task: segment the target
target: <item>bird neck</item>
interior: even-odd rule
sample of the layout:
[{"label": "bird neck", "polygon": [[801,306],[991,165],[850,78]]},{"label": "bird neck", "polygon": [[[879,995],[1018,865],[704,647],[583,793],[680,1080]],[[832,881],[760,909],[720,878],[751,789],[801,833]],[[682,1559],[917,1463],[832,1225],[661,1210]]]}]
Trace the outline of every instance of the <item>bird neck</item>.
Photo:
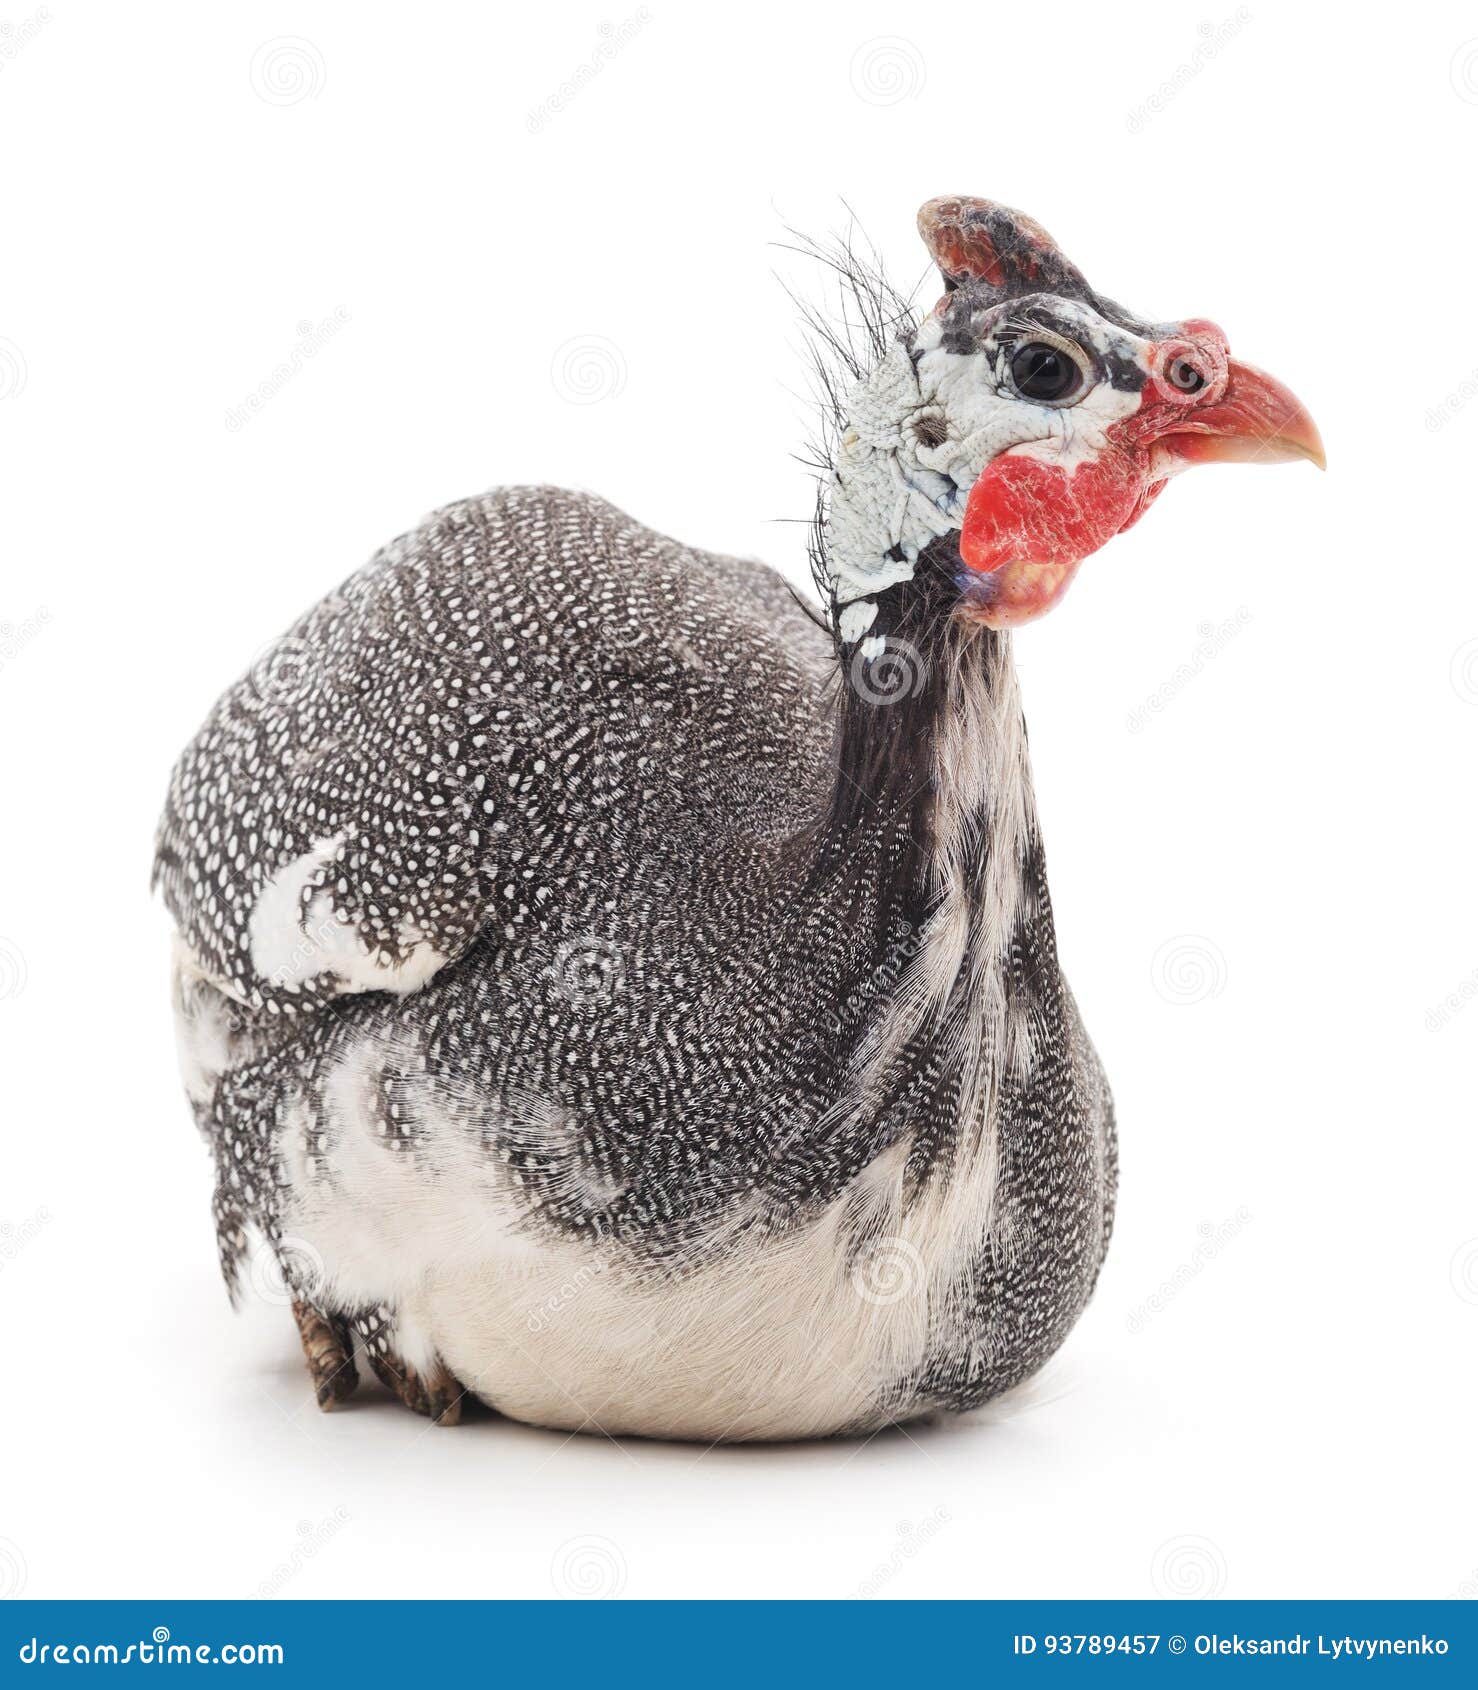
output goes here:
[{"label": "bird neck", "polygon": [[958,535],[948,535],[923,552],[913,581],[880,594],[873,636],[866,645],[840,645],[835,768],[817,842],[816,869],[824,878],[866,876],[874,881],[874,906],[881,931],[901,919],[917,926],[947,905],[956,924],[979,909],[992,936],[1009,940],[1015,888],[1036,842],[1036,820],[1024,726],[1009,634],[963,620],[951,613],[957,599]]},{"label": "bird neck", "polygon": [[948,1108],[956,1122],[979,1121],[1004,1077],[1029,1059],[1031,1018],[1013,973],[1013,956],[1051,972],[1056,959],[1021,710],[1009,635],[945,616],[926,628],[909,622],[906,607],[883,604],[894,631],[907,626],[919,639],[911,684],[886,703],[858,683],[844,648],[837,726],[837,767],[816,856],[817,890],[834,920],[844,911],[852,940],[850,970],[824,987],[834,998],[834,1071],[842,1074],[838,1105],[871,1116],[883,1144],[919,1088],[952,1098]]}]

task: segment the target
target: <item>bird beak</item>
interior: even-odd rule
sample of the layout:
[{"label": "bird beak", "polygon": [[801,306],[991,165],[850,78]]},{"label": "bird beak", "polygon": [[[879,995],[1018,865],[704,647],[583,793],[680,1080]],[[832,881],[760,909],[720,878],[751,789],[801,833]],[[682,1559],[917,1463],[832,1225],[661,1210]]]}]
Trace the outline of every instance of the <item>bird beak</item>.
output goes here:
[{"label": "bird beak", "polygon": [[1327,462],[1319,433],[1306,409],[1291,391],[1260,369],[1229,358],[1227,387],[1214,404],[1185,413],[1159,441],[1189,463],[1222,462],[1249,462],[1270,463],[1306,458],[1322,470]]}]

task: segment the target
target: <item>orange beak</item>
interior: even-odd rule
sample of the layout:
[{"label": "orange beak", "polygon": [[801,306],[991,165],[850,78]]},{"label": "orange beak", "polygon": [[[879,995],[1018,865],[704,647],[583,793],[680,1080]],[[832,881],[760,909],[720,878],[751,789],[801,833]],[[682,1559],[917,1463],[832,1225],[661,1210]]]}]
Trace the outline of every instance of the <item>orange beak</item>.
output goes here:
[{"label": "orange beak", "polygon": [[1262,370],[1230,358],[1226,390],[1216,404],[1185,413],[1159,441],[1189,463],[1222,462],[1274,462],[1307,459],[1323,470],[1326,460],[1319,433],[1306,409],[1292,392]]}]

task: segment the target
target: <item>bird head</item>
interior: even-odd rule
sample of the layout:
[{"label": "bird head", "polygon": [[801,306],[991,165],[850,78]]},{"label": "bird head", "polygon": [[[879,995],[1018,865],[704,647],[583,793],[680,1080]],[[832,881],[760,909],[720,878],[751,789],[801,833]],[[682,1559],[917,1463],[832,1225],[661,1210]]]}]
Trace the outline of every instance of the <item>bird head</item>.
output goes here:
[{"label": "bird head", "polygon": [[832,596],[843,641],[873,639],[879,592],[912,578],[921,555],[943,536],[957,537],[956,614],[998,629],[1028,622],[1057,604],[1084,558],[1133,524],[1173,476],[1192,464],[1222,461],[1273,462],[1303,458],[1324,465],[1320,438],[1305,408],[1280,382],[1231,356],[1224,332],[1207,319],[1149,323],[1095,292],[1040,225],[1024,215],[980,198],[950,197],[929,200],[919,214],[919,229],[942,274],[945,291],[919,328],[889,346],[877,368],[853,393],[842,434],[828,527]]}]

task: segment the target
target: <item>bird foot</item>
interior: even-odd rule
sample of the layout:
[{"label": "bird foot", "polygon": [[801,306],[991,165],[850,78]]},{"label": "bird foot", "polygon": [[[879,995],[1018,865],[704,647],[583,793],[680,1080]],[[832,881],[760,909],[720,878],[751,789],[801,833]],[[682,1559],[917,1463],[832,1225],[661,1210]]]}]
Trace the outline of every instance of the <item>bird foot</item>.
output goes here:
[{"label": "bird foot", "polygon": [[363,1311],[353,1319],[366,1358],[379,1380],[407,1407],[443,1426],[459,1424],[466,1389],[437,1356],[424,1372],[404,1359],[394,1344],[395,1318],[392,1308],[383,1305]]},{"label": "bird foot", "polygon": [[352,1341],[345,1323],[324,1314],[307,1301],[295,1300],[292,1307],[304,1353],[308,1364],[318,1406],[323,1412],[331,1412],[351,1395],[358,1385],[358,1374],[354,1363]]},{"label": "bird foot", "polygon": [[392,1350],[378,1350],[372,1347],[366,1352],[376,1376],[412,1411],[430,1417],[437,1425],[454,1426],[460,1422],[466,1389],[438,1358],[424,1375]]},{"label": "bird foot", "polygon": [[[405,1406],[445,1427],[459,1424],[466,1389],[438,1357],[424,1373],[402,1358],[392,1345],[392,1318],[388,1308],[370,1309],[354,1319],[365,1356],[376,1376]],[[291,1305],[320,1409],[330,1413],[349,1397],[357,1387],[358,1375],[354,1358],[354,1335],[348,1320],[322,1312],[309,1302],[298,1300]]]}]

